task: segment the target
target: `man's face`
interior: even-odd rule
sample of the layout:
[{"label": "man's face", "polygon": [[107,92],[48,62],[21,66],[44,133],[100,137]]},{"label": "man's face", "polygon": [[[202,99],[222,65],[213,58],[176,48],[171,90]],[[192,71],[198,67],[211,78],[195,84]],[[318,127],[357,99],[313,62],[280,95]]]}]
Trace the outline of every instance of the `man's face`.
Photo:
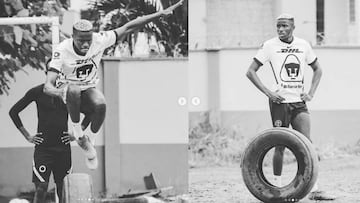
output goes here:
[{"label": "man's face", "polygon": [[286,40],[292,37],[293,31],[295,27],[293,21],[286,19],[279,19],[277,22],[277,31],[278,35],[281,40]]},{"label": "man's face", "polygon": [[84,32],[76,31],[73,35],[74,44],[79,51],[83,54],[86,54],[90,47],[92,42],[92,36],[93,32],[92,31],[88,31]]}]

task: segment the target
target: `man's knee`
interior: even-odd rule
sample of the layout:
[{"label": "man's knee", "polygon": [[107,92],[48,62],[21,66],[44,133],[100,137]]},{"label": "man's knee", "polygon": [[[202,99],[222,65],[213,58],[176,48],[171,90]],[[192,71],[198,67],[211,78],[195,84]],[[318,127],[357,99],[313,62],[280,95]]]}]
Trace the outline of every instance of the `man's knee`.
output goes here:
[{"label": "man's knee", "polygon": [[106,102],[104,96],[100,94],[96,94],[98,95],[94,95],[91,99],[92,99],[92,102],[94,106],[94,110],[97,112],[105,112],[106,110]]},{"label": "man's knee", "polygon": [[67,88],[67,93],[68,97],[70,95],[80,95],[80,93],[81,91],[79,86],[71,84],[69,84]]},{"label": "man's knee", "polygon": [[275,149],[275,154],[279,155],[283,155],[285,148],[286,147],[280,146],[276,146]]},{"label": "man's knee", "polygon": [[36,203],[41,203],[45,201],[46,197],[47,189],[48,187],[48,183],[46,182],[43,182],[39,183],[35,183],[35,193],[33,202]]},{"label": "man's knee", "polygon": [[100,101],[96,103],[95,103],[94,107],[94,111],[97,113],[105,113],[106,111],[106,103],[104,102],[100,102]]},{"label": "man's knee", "polygon": [[297,114],[292,121],[292,125],[293,129],[301,133],[305,136],[310,139],[310,130],[311,126],[310,121],[310,116],[308,112],[301,112]]},{"label": "man's knee", "polygon": [[43,182],[39,183],[35,183],[36,188],[36,192],[39,193],[43,194],[43,193],[47,192],[48,184],[47,182]]},{"label": "man's knee", "polygon": [[95,88],[90,88],[85,91],[81,93],[82,103],[82,112],[92,113],[97,112],[105,112],[106,108],[106,101],[104,96],[100,91]]}]

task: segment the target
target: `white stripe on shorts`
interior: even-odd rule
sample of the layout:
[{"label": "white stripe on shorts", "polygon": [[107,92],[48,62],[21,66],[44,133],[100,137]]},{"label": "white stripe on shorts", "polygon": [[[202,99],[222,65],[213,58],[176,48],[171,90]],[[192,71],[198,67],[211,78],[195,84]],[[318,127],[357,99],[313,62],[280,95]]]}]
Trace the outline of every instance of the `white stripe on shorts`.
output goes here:
[{"label": "white stripe on shorts", "polygon": [[34,159],[33,161],[33,171],[36,176],[41,182],[45,182],[45,181],[41,175],[40,175],[35,166]]}]

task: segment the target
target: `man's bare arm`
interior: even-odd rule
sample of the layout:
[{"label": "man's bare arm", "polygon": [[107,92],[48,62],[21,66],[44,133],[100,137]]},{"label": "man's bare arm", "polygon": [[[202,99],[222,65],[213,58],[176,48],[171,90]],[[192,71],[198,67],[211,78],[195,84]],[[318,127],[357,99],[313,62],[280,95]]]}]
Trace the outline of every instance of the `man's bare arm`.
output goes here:
[{"label": "man's bare arm", "polygon": [[261,66],[254,60],[251,64],[246,74],[246,75],[253,84],[262,92],[274,102],[279,103],[280,103],[285,99],[275,92],[270,91],[269,89],[265,87],[265,86],[261,81],[256,72],[258,71]]},{"label": "man's bare arm", "polygon": [[55,83],[58,76],[58,73],[57,73],[53,71],[48,71],[44,87],[44,93],[50,95],[50,96],[54,96],[58,97],[63,98],[63,97],[65,93],[65,89],[63,88],[56,88]]},{"label": "man's bare arm", "polygon": [[313,70],[313,75],[310,89],[308,93],[306,95],[304,92],[301,96],[302,100],[306,101],[310,101],[313,97],[320,82],[320,80],[322,76],[322,69],[320,67],[320,63],[319,65],[318,61],[313,62],[315,63],[310,64],[310,66]]},{"label": "man's bare arm", "polygon": [[180,0],[179,2],[161,11],[151,14],[140,17],[137,18],[133,20],[118,28],[114,29],[114,30],[116,33],[118,38],[116,39],[120,40],[130,33],[140,28],[144,25],[159,17],[168,15],[172,14],[172,11],[181,5],[183,5],[182,4],[184,0]]},{"label": "man's bare arm", "polygon": [[33,100],[33,95],[31,91],[30,93],[31,90],[27,92],[28,93],[11,107],[9,113],[10,117],[15,125],[27,141],[31,143],[37,144],[41,144],[43,140],[43,138],[36,136],[41,134],[38,133],[33,136],[29,133],[29,132],[23,125],[23,124],[19,115],[21,111],[23,111]]}]

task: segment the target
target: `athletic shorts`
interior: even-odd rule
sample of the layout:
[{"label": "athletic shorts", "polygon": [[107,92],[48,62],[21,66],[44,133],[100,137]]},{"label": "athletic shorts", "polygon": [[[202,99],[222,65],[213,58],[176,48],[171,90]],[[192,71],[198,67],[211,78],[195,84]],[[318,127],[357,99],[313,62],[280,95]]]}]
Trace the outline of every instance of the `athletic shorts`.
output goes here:
[{"label": "athletic shorts", "polygon": [[41,148],[35,148],[32,168],[33,173],[32,180],[34,183],[43,182],[49,182],[49,178],[52,171],[55,183],[61,183],[66,175],[70,173],[72,169],[71,160],[71,152],[70,148],[49,147],[45,147]]},{"label": "athletic shorts", "polygon": [[269,99],[269,103],[273,127],[289,127],[289,126],[294,118],[300,113],[305,112],[305,113],[309,113],[305,102],[285,103],[280,103],[280,104],[273,102]]}]

